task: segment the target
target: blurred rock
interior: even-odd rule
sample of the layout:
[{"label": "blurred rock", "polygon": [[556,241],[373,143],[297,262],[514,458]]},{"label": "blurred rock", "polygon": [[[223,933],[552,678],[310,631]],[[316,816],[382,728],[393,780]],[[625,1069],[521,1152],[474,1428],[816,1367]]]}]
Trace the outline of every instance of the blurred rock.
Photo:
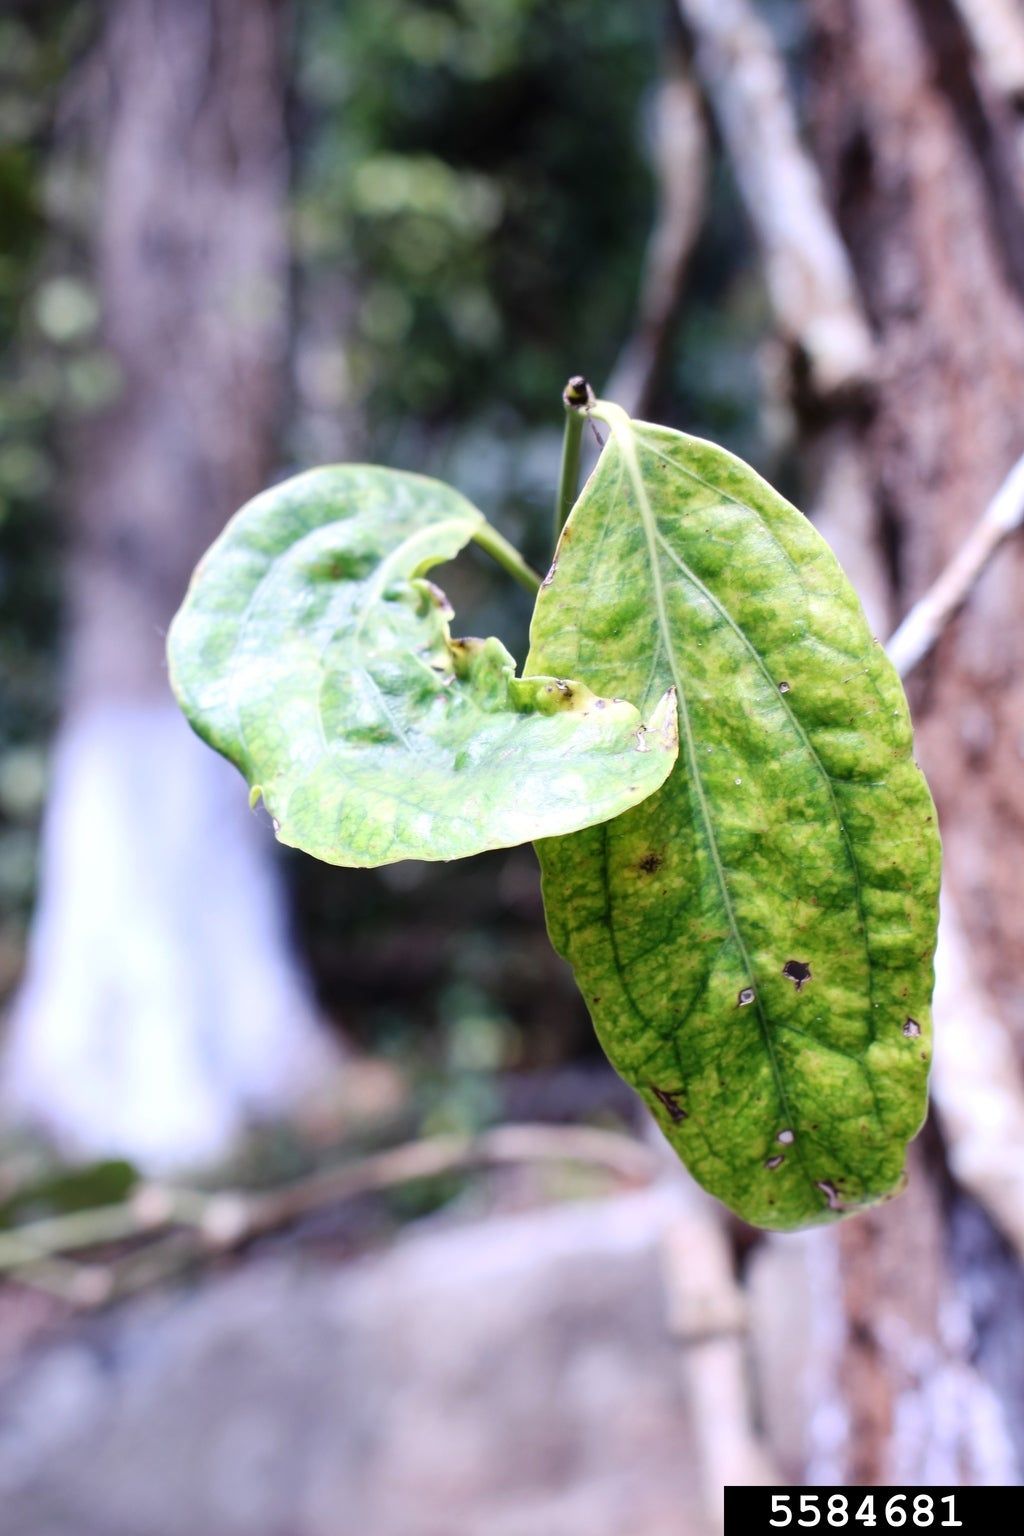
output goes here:
[{"label": "blurred rock", "polygon": [[143,1299],[30,1356],[0,1382],[0,1498],[5,1536],[481,1536],[703,1536],[693,1452],[675,1352],[665,1332],[657,1249],[666,1218],[665,1196],[649,1192],[450,1229],[419,1229],[391,1251],[340,1269],[292,1256],[259,1261],[188,1292]]}]

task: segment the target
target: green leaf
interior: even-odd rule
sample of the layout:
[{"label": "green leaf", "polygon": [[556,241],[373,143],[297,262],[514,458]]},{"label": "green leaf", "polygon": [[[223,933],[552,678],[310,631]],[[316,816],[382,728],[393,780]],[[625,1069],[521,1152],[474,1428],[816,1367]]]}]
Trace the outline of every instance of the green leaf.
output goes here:
[{"label": "green leaf", "polygon": [[646,728],[632,704],[597,698],[582,684],[552,677],[515,678],[513,660],[497,639],[452,641],[446,598],[422,575],[476,537],[491,546],[495,537],[480,513],[452,489],[420,476],[371,467],[339,466],[304,473],[257,497],[237,514],[200,564],[167,642],[172,686],[195,731],[239,768],[270,811],[279,840],[331,863],[363,867],[407,859],[450,859],[586,827],[638,803],[664,783],[677,753],[675,700],[668,695],[652,708]]},{"label": "green leaf", "polygon": [[628,419],[616,406],[597,407],[613,434],[570,517],[536,608],[527,670],[571,672],[644,708],[670,685],[678,692],[681,755],[659,794],[608,825],[539,845],[549,926],[555,947],[571,962],[610,1061],[645,1099],[665,1134],[700,1182],[746,1220],[781,1229],[833,1219],[886,1196],[901,1184],[905,1144],[920,1128],[925,1102],[940,849],[929,791],[911,756],[911,726],[902,689],[831,552],[809,523],[742,462],[712,444]]}]

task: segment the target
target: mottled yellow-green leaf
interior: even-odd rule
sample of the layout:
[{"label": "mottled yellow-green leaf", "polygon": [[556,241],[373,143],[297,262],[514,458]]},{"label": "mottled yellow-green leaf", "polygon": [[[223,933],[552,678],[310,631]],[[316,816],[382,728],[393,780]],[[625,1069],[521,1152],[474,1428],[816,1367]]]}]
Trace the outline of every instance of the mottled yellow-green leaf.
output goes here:
[{"label": "mottled yellow-green leaf", "polygon": [[918,1130],[925,1110],[939,861],[933,805],[911,754],[911,727],[902,688],[830,550],[807,521],[747,466],[715,445],[629,419],[615,406],[598,407],[613,433],[564,530],[552,574],[537,602],[528,670],[571,673],[644,709],[669,686],[678,690],[679,761],[664,788],[634,811],[577,835],[538,844],[552,941],[571,963],[610,1061],[645,1099],[668,1139],[701,1183],[742,1217],[761,1226],[787,1228],[832,1219],[883,1198],[900,1187],[906,1143]]},{"label": "mottled yellow-green leaf", "polygon": [[638,803],[664,782],[677,752],[675,704],[667,689],[643,719],[630,703],[597,697],[587,687],[560,675],[516,679],[513,660],[498,640],[452,640],[446,598],[424,575],[487,529],[482,515],[454,490],[425,477],[372,467],[340,466],[309,471],[258,496],[237,514],[200,564],[168,636],[171,683],[193,728],[246,775],[254,802],[262,795],[280,840],[330,863],[365,867],[404,859],[447,860],[585,827]]}]

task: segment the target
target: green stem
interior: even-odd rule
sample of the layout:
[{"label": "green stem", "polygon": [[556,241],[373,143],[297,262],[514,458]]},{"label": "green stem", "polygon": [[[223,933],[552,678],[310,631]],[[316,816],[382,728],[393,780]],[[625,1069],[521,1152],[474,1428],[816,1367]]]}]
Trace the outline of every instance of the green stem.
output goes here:
[{"label": "green stem", "polygon": [[535,593],[541,588],[542,580],[539,574],[532,569],[519,552],[498,531],[487,523],[473,535],[474,542],[495,560],[497,564],[531,593]]},{"label": "green stem", "polygon": [[576,375],[568,381],[563,394],[565,409],[565,424],[560,475],[554,515],[554,544],[557,544],[576,498],[578,488],[585,412],[594,401],[593,391],[584,377]]}]

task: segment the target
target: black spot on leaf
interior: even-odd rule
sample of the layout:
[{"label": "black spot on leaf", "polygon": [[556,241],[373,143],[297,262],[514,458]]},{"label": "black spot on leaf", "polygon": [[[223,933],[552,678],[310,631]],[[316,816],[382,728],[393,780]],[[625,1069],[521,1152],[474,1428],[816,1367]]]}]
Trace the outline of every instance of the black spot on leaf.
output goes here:
[{"label": "black spot on leaf", "polygon": [[682,1108],[674,1094],[659,1088],[653,1084],[649,1084],[651,1091],[667,1111],[673,1122],[679,1123],[687,1118],[687,1112]]},{"label": "black spot on leaf", "polygon": [[794,959],[789,959],[782,968],[782,975],[792,981],[797,992],[801,990],[805,983],[812,979],[811,964]]}]

